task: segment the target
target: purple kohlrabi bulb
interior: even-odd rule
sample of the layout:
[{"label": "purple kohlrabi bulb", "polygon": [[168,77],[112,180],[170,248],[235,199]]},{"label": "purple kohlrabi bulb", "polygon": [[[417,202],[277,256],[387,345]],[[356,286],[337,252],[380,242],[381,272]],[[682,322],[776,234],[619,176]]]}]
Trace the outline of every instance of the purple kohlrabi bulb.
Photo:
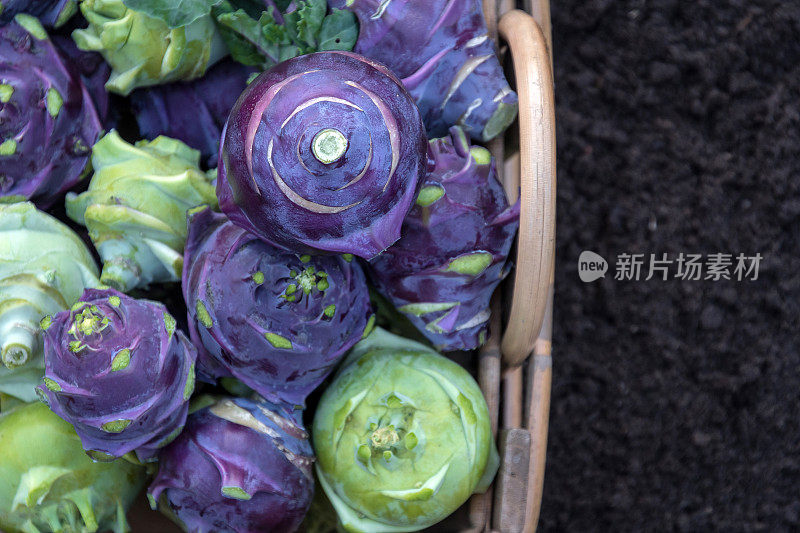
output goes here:
[{"label": "purple kohlrabi bulb", "polygon": [[189,399],[194,389],[196,350],[182,332],[176,330],[176,321],[161,303],[135,299],[111,289],[87,289],[81,298],[71,309],[43,319],[45,366],[44,384],[37,389],[54,412],[74,426],[87,453],[95,460],[112,460],[134,451],[141,462],[153,459],[156,451],[176,437],[185,423]]},{"label": "purple kohlrabi bulb", "polygon": [[230,111],[239,96],[246,86],[248,78],[256,69],[228,60],[219,63],[208,70],[204,77],[191,81],[173,83],[134,91],[131,96],[132,106],[142,135],[150,140],[162,135],[181,140],[191,147],[200,150],[210,167],[216,166],[219,150],[220,134]]},{"label": "purple kohlrabi bulb", "polygon": [[276,405],[259,398],[254,401],[225,398],[190,415],[183,433],[159,454],[159,471],[147,493],[153,508],[160,504],[161,509],[191,532],[280,533],[296,531],[311,502],[314,483],[311,469],[314,459],[307,433],[300,421],[300,411],[294,411],[284,404]]},{"label": "purple kohlrabi bulb", "polygon": [[416,106],[397,78],[383,66],[361,56],[346,52],[322,52],[289,59],[264,72],[250,84],[231,111],[222,140],[217,194],[223,211],[237,224],[273,244],[295,251],[349,253],[365,258],[373,257],[399,239],[401,223],[413,202],[419,180],[426,170],[426,139]]},{"label": "purple kohlrabi bulb", "polygon": [[494,42],[489,38],[480,0],[329,0],[330,7],[351,10],[359,18],[360,34],[354,51],[383,63],[396,73],[417,103],[430,137],[444,135],[450,126],[461,125],[473,139],[487,141],[504,131],[517,115],[518,97],[510,88],[494,50]]},{"label": "purple kohlrabi bulb", "polygon": [[369,263],[369,274],[378,287],[400,311],[404,313],[435,346],[442,350],[467,350],[476,348],[484,342],[488,325],[490,299],[495,288],[508,272],[507,259],[518,226],[519,202],[510,207],[504,191],[496,177],[495,163],[486,148],[471,146],[463,130],[455,126],[448,137],[431,140],[430,153],[434,166],[424,181],[415,205],[403,224],[403,237],[385,252]]},{"label": "purple kohlrabi bulb", "polygon": [[85,175],[92,146],[100,136],[102,126],[94,100],[82,82],[80,72],[72,65],[64,60],[40,23],[30,15],[18,14],[11,23],[0,27],[0,197],[13,197],[32,200],[40,208],[47,208],[73,186]]},{"label": "purple kohlrabi bulb", "polygon": [[189,212],[189,237],[185,251],[182,287],[187,306],[190,336],[199,350],[200,373],[208,378],[234,376],[266,398],[302,405],[309,393],[321,383],[348,349],[369,332],[374,322],[365,275],[353,256],[313,256],[284,251],[259,239],[208,208]]},{"label": "purple kohlrabi bulb", "polygon": [[52,39],[65,61],[73,65],[80,75],[84,85],[92,98],[105,131],[112,129],[114,125],[110,120],[109,94],[105,88],[105,84],[108,80],[112,69],[99,53],[80,50],[71,38],[61,35],[54,35]]}]

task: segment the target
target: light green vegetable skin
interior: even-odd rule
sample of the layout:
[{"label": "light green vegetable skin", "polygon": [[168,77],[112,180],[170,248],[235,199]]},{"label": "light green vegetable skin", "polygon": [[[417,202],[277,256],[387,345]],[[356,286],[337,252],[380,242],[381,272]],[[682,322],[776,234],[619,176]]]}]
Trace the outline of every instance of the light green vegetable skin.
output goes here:
[{"label": "light green vegetable skin", "polygon": [[0,530],[8,533],[69,532],[90,532],[111,530],[117,533],[129,531],[125,515],[131,503],[144,484],[146,477],[145,469],[126,461],[116,461],[112,463],[94,463],[83,452],[79,438],[70,424],[62,420],[40,402],[18,407],[0,416]]},{"label": "light green vegetable skin", "polygon": [[152,141],[138,141],[135,146],[123,140],[114,130],[94,144],[92,155],[94,173],[87,191],[79,195],[67,194],[66,204],[68,216],[88,228],[90,236],[104,263],[101,278],[102,283],[126,292],[135,287],[147,287],[151,282],[180,281],[183,262],[182,255],[187,234],[186,211],[201,204],[217,205],[212,173],[204,173],[198,169],[200,153],[177,140],[161,136]]},{"label": "light green vegetable skin", "polygon": [[81,296],[85,287],[97,287],[100,283],[97,277],[97,269],[90,251],[83,242],[70,228],[26,202],[11,204],[0,204],[0,359],[0,394],[7,394],[29,402],[36,399],[34,388],[39,384],[44,372],[40,324],[42,318],[68,308]]},{"label": "light green vegetable skin", "polygon": [[485,491],[493,478],[499,462],[490,427],[488,408],[478,385],[466,370],[423,345],[377,329],[368,338],[356,345],[339,373],[322,397],[314,419],[313,438],[320,484],[333,505],[345,529],[352,532],[409,532],[431,526],[453,512],[475,492]]},{"label": "light green vegetable skin", "polygon": [[210,15],[204,16],[185,26],[170,29],[164,21],[127,8],[122,0],[82,0],[80,10],[89,23],[88,28],[74,31],[73,38],[80,49],[100,52],[112,68],[112,73],[106,85],[108,91],[127,96],[133,89],[181,80],[191,80],[202,76],[211,65],[226,55],[227,50]]}]

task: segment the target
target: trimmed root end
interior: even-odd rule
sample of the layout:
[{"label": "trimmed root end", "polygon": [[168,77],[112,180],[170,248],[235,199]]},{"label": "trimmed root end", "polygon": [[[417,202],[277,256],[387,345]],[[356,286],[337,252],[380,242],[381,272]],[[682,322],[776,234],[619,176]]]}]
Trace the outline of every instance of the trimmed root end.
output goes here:
[{"label": "trimmed root end", "polygon": [[348,139],[339,131],[333,128],[329,128],[321,131],[316,134],[312,142],[312,152],[318,161],[324,164],[330,164],[335,162],[341,158],[346,152],[348,147]]},{"label": "trimmed root end", "polygon": [[31,357],[31,347],[15,343],[4,346],[2,350],[2,363],[9,369],[13,369],[24,365]]}]

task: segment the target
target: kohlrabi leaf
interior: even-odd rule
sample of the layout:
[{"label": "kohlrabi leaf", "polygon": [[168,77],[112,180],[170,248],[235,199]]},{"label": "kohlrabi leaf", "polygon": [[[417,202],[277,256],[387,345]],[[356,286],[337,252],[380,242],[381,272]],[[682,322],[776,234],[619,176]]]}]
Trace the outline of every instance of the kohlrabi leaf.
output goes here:
[{"label": "kohlrabi leaf", "polygon": [[348,11],[333,9],[330,15],[326,16],[322,23],[321,31],[318,37],[318,48],[320,51],[329,50],[343,50],[348,51],[353,49],[358,37],[358,28],[356,19],[354,14]]},{"label": "kohlrabi leaf", "polygon": [[306,48],[306,52],[317,51],[317,36],[320,31],[326,13],[327,5],[325,0],[306,0],[298,3],[297,9],[290,13],[284,15],[287,30],[297,45]]},{"label": "kohlrabi leaf", "polygon": [[268,10],[270,11],[262,12],[258,24],[260,25],[263,36],[267,41],[275,44],[276,45],[287,45],[292,43],[291,37],[285,26],[277,21],[274,13],[272,9]]},{"label": "kohlrabi leaf", "polygon": [[358,34],[356,18],[352,13],[341,10],[334,10],[326,16],[327,6],[325,0],[301,0],[295,3],[275,2],[278,10],[291,10],[283,14],[271,6],[257,17],[253,14],[253,2],[246,0],[223,0],[214,6],[211,12],[233,58],[240,63],[267,69],[282,61],[304,54],[324,50],[351,50],[355,44]]},{"label": "kohlrabi leaf", "polygon": [[[268,0],[233,0],[236,9],[244,9],[252,18],[258,19],[265,7]],[[228,3],[227,0],[224,0],[220,5]]]},{"label": "kohlrabi leaf", "polygon": [[[265,12],[261,20],[257,21],[249,16],[243,9],[231,12],[219,12],[215,9],[216,19],[220,28],[220,32],[228,47],[233,58],[240,63],[250,66],[264,65],[266,57],[276,63],[278,49],[276,45],[269,42],[264,34],[262,22],[267,15]],[[221,7],[219,11],[226,8]]]},{"label": "kohlrabi leaf", "polygon": [[152,17],[160,19],[166,23],[170,28],[176,28],[190,24],[201,17],[209,14],[212,7],[222,0],[124,0],[124,4],[131,9],[142,12]]},{"label": "kohlrabi leaf", "polygon": [[291,4],[293,0],[274,0],[275,5],[277,6],[279,10],[284,11],[288,9]]}]

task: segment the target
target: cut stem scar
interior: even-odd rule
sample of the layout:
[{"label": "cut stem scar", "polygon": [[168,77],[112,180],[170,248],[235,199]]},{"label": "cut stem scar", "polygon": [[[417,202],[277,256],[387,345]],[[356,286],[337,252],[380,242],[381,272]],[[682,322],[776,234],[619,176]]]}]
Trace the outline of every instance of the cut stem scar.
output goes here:
[{"label": "cut stem scar", "polygon": [[348,146],[348,140],[341,132],[335,129],[329,128],[320,131],[315,136],[312,143],[312,151],[317,160],[324,164],[330,164],[341,158],[347,150]]}]

